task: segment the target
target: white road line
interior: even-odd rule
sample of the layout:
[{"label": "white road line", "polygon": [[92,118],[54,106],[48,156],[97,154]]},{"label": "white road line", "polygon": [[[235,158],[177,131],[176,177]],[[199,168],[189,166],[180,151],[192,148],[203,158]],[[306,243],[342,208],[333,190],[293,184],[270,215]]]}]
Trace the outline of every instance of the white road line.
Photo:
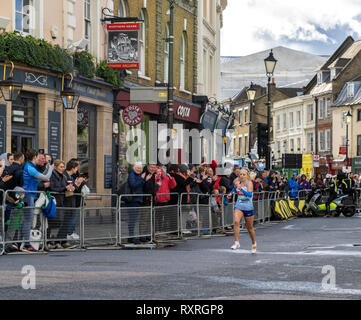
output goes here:
[{"label": "white road line", "polygon": [[306,292],[314,294],[350,295],[354,295],[361,296],[361,290],[355,289],[345,289],[337,287],[333,290],[324,290],[321,283],[314,282],[298,281],[265,281],[246,279],[242,279],[230,277],[214,276],[199,276],[200,278],[211,281],[211,282],[237,284],[247,288],[255,289],[265,291],[272,291],[279,290],[283,292],[297,291],[298,292]]},{"label": "white road line", "polygon": [[[257,251],[257,255],[289,255],[312,256],[310,255],[319,256],[348,256],[361,257],[361,251],[331,250],[326,250],[322,251],[316,250],[315,251],[311,251],[281,252],[267,252]],[[220,252],[236,254],[251,254],[251,251],[249,250],[240,249],[236,250],[226,249],[210,249],[206,251]]]}]

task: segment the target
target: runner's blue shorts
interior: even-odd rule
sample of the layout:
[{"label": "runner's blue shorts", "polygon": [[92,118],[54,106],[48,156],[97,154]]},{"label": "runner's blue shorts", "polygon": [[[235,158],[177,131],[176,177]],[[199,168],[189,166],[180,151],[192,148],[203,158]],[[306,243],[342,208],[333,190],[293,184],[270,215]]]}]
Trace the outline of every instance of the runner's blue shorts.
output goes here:
[{"label": "runner's blue shorts", "polygon": [[254,210],[247,211],[243,210],[241,210],[236,208],[234,209],[239,210],[243,212],[244,217],[250,217],[254,216]]}]

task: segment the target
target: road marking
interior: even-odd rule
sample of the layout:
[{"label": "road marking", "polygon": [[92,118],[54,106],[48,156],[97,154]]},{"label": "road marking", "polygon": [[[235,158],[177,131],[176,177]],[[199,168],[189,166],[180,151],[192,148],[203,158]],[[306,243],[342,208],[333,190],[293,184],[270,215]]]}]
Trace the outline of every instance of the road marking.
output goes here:
[{"label": "road marking", "polygon": [[203,279],[211,281],[211,282],[237,284],[247,288],[255,289],[269,292],[279,290],[283,292],[297,291],[298,292],[306,292],[315,294],[350,295],[354,295],[361,296],[361,290],[355,289],[345,289],[337,287],[333,290],[327,290],[327,291],[323,289],[321,283],[314,282],[298,281],[265,281],[246,279],[242,279],[230,277],[216,276],[197,276]]},{"label": "road marking", "polygon": [[[313,251],[307,251],[285,252],[265,252],[257,251],[257,255],[303,255],[308,256],[312,255],[319,256],[348,256],[361,257],[361,251],[331,250],[326,250],[322,251],[317,250]],[[251,251],[249,250],[240,249],[236,250],[224,249],[210,249],[206,251],[221,252],[237,254],[251,254]]]},{"label": "road marking", "polygon": [[290,230],[293,229],[294,225],[290,225],[290,226],[283,227],[282,229]]}]

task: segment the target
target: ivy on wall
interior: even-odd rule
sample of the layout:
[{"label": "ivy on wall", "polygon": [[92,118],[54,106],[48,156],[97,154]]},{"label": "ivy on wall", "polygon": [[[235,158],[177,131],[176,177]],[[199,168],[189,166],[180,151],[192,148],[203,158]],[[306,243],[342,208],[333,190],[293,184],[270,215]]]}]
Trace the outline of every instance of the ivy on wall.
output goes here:
[{"label": "ivy on wall", "polygon": [[107,66],[106,62],[96,63],[94,58],[88,51],[76,52],[73,54],[68,50],[64,49],[57,45],[53,45],[45,40],[38,39],[30,35],[24,37],[17,30],[12,33],[4,32],[0,34],[0,58],[29,65],[36,67],[46,67],[58,72],[65,73],[71,73],[76,70],[83,76],[91,79],[97,76],[103,78],[105,82],[110,83],[118,87],[122,86],[122,82],[120,78],[120,72]]}]

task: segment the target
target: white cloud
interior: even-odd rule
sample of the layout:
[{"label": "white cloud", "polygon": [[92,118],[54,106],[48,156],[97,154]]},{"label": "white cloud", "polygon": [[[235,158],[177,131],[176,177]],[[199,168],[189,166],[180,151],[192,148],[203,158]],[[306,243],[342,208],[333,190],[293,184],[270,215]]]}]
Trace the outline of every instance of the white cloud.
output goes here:
[{"label": "white cloud", "polygon": [[280,45],[286,45],[290,42],[303,42],[305,47],[307,47],[307,42],[316,41],[327,44],[333,44],[337,41],[328,35],[328,31],[343,26],[348,26],[350,30],[361,37],[361,0],[305,0],[298,2],[287,0],[228,0],[228,6],[224,13],[224,26],[221,32],[222,40],[221,55],[246,55],[272,47]]}]

